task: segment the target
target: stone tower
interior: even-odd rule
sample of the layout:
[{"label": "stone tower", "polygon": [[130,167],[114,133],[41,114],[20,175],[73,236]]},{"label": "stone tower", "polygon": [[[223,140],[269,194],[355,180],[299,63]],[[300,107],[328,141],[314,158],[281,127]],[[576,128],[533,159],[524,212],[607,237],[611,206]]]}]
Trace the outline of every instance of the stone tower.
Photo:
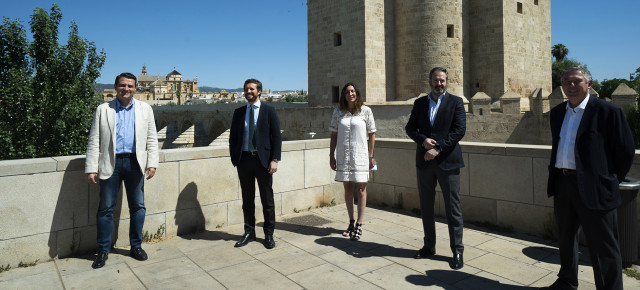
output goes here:
[{"label": "stone tower", "polygon": [[429,91],[428,72],[432,67],[441,66],[448,70],[450,79],[449,92],[471,98],[476,92],[484,92],[495,100],[507,91],[512,91],[525,98],[538,87],[551,91],[550,0],[312,0],[308,0],[309,100],[311,106],[330,106],[337,103],[341,86],[350,81],[358,85],[367,103],[383,103],[387,101],[405,100]]}]

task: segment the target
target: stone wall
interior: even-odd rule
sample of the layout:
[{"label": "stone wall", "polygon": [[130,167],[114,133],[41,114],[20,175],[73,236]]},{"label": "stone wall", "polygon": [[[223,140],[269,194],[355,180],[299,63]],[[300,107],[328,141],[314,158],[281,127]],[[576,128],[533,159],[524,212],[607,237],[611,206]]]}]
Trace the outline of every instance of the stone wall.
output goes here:
[{"label": "stone wall", "polygon": [[[310,106],[329,106],[337,101],[335,97],[335,87],[351,81],[360,86],[369,104],[410,99],[429,90],[428,73],[432,67],[441,66],[448,69],[450,78],[449,91],[454,94],[470,98],[478,92],[484,92],[493,97],[493,101],[509,90],[525,98],[538,88],[542,88],[545,92],[551,92],[550,0],[528,1],[496,0],[404,0],[400,1],[386,0],[308,0],[309,94]],[[343,43],[337,47],[331,35],[342,35]]]},{"label": "stone wall", "polygon": [[[61,157],[0,161],[0,221],[0,264],[16,266],[20,262],[45,261],[52,258],[61,258],[97,249],[95,215],[98,206],[99,186],[87,184],[84,172],[84,156]],[[243,223],[240,188],[235,168],[231,164],[227,150],[225,146],[161,150],[159,167],[155,177],[145,183],[145,195],[147,214],[143,232],[168,236],[191,233],[202,229],[211,230],[223,226]],[[551,220],[552,200],[546,197],[547,166],[549,161],[550,146],[519,145],[461,142],[466,166],[461,171],[462,186],[461,197],[463,214],[466,221],[486,222],[512,228],[517,231],[538,235]],[[334,175],[328,165],[329,139],[284,142],[282,160],[274,177],[276,212],[278,216],[334,202],[338,204],[344,203],[343,186],[333,181]],[[415,166],[415,145],[412,140],[389,139],[377,139],[375,153],[379,171],[373,172],[368,188],[368,203],[415,211],[418,207]],[[128,246],[128,207],[121,196],[115,215],[117,221],[117,246]],[[640,177],[640,151],[637,151],[629,177]],[[444,216],[442,196],[438,195],[435,206],[437,215]],[[262,219],[259,196],[256,196],[256,218]]]},{"label": "stone wall", "polygon": [[[99,199],[99,185],[87,185],[84,169],[84,156],[59,157],[4,161],[0,161],[0,220],[0,265],[16,265],[21,262],[45,261],[52,258],[62,258],[96,249],[96,215]],[[211,230],[223,226],[243,223],[241,194],[236,169],[232,166],[227,147],[201,147],[197,148],[160,150],[160,164],[155,177],[145,182],[146,219],[143,232],[154,234],[159,231],[164,236],[190,233],[204,229]],[[333,182],[333,175],[325,159],[328,155],[328,140],[285,142],[278,172],[274,177],[276,212],[278,216],[333,202],[343,203],[342,185]],[[128,245],[129,214],[126,200],[121,194],[115,213],[117,224],[117,246]],[[256,200],[256,216],[261,219],[262,210],[258,194]]]}]

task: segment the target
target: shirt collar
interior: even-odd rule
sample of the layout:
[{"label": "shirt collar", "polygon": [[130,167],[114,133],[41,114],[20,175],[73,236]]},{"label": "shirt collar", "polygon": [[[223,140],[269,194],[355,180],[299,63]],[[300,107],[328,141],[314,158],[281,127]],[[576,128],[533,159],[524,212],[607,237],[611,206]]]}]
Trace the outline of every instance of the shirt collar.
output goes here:
[{"label": "shirt collar", "polygon": [[[438,99],[442,99],[446,93],[446,89],[439,97],[438,95]],[[432,93],[431,92],[428,94],[429,100],[433,101],[432,97]]]},{"label": "shirt collar", "polygon": [[[575,107],[577,108],[573,108],[574,113],[575,112],[578,110],[585,110],[585,109],[590,97],[590,94],[588,94],[578,106]],[[566,106],[566,110],[572,110],[568,101],[567,100]]]},{"label": "shirt collar", "polygon": [[[253,104],[253,106],[257,106],[255,107],[260,108],[261,103],[259,99]],[[252,104],[248,103],[247,102],[247,107],[248,109],[251,105],[252,107]]]},{"label": "shirt collar", "polygon": [[117,110],[130,109],[134,108],[135,102],[135,98],[132,98],[131,103],[131,104],[128,108],[123,106],[119,101],[120,100],[116,99],[116,108]]}]

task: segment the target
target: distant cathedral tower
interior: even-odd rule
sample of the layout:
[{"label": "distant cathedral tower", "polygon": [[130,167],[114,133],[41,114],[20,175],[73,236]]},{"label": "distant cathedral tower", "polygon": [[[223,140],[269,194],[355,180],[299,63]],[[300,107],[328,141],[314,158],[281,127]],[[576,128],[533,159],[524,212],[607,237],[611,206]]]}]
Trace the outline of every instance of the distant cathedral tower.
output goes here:
[{"label": "distant cathedral tower", "polygon": [[147,75],[147,72],[146,65],[147,64],[143,65],[142,71],[142,75]]},{"label": "distant cathedral tower", "polygon": [[470,98],[477,92],[483,92],[496,100],[509,90],[525,98],[538,88],[551,92],[550,0],[331,0],[308,0],[308,51],[309,101],[311,106],[331,106],[338,102],[341,87],[347,82],[353,82],[357,84],[368,103],[383,103],[387,101],[405,100],[430,91],[428,80],[430,69],[436,66],[445,67],[449,72],[449,92]]}]

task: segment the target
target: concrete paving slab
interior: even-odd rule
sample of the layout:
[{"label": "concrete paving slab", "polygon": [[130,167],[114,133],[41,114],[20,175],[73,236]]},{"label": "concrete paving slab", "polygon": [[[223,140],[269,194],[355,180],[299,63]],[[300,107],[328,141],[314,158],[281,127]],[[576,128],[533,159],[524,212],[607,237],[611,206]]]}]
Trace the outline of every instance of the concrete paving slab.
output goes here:
[{"label": "concrete paving slab", "polygon": [[143,249],[144,249],[148,256],[148,260],[144,261],[139,261],[129,256],[124,256],[122,257],[131,268],[134,268],[142,266],[146,266],[150,264],[161,263],[165,263],[165,261],[172,260],[179,258],[184,257],[184,253],[174,246],[168,244],[162,243],[157,243],[149,245],[143,245]]},{"label": "concrete paving slab", "polygon": [[252,260],[247,262],[224,268],[215,270],[209,272],[211,276],[215,277],[222,285],[228,289],[251,289],[255,288],[268,289],[302,289],[304,288],[295,283],[288,278],[261,262],[256,260]]},{"label": "concrete paving slab", "polygon": [[107,259],[107,263],[103,268],[97,269],[90,269],[90,271],[79,272],[70,275],[62,276],[63,283],[67,289],[141,289],[146,289],[142,283],[125,263],[113,264],[109,264]]},{"label": "concrete paving slab", "polygon": [[548,270],[542,269],[535,266],[512,259],[507,258],[493,253],[490,253],[467,262],[467,265],[475,267],[483,271],[503,277],[525,285],[529,285],[550,273]]},{"label": "concrete paving slab", "polygon": [[327,262],[296,247],[290,246],[288,247],[280,247],[267,252],[255,255],[254,257],[284,275],[289,275],[304,270],[318,266]]},{"label": "concrete paving slab", "polygon": [[240,249],[225,245],[218,245],[212,247],[202,248],[185,253],[190,259],[204,270],[208,271],[231,266],[253,260],[253,258]]},{"label": "concrete paving slab", "polygon": [[532,246],[521,243],[517,243],[512,241],[499,238],[496,238],[481,244],[476,247],[479,249],[494,253],[501,256],[510,258],[528,264],[534,264],[545,259],[553,254],[550,250],[537,246]]},{"label": "concrete paving slab", "polygon": [[513,290],[522,289],[530,289],[530,287],[526,287],[521,284],[511,280],[483,271],[470,276],[466,279],[465,279],[453,285],[461,289],[470,290],[477,290],[496,289],[494,290],[505,289]]},{"label": "concrete paving slab", "polygon": [[0,279],[0,289],[12,289],[20,290],[27,289],[41,289],[45,284],[47,289],[64,289],[63,283],[56,272],[43,272],[38,274],[32,275],[18,279],[4,280]]},{"label": "concrete paving slab", "polygon": [[411,228],[396,224],[382,219],[376,218],[372,218],[372,219],[363,223],[363,229],[368,229],[373,232],[383,235],[391,235],[395,233],[406,231],[411,229]]},{"label": "concrete paving slab", "polygon": [[315,289],[323,290],[328,289],[361,289],[365,290],[376,289],[383,289],[332,264],[324,264],[319,266],[287,276],[293,281],[297,283],[306,289],[314,290]]},{"label": "concrete paving slab", "polygon": [[369,251],[353,246],[344,249],[338,250],[321,255],[320,258],[347,271],[359,276],[365,273],[373,271],[392,264],[393,262],[384,258],[374,255]]},{"label": "concrete paving slab", "polygon": [[440,281],[430,278],[419,272],[397,264],[392,264],[371,272],[361,275],[361,278],[370,282],[384,289],[423,289],[430,286],[438,286],[446,289],[447,287],[454,288],[449,285],[447,285]]},{"label": "concrete paving slab", "polygon": [[201,272],[180,276],[174,277],[168,281],[164,281],[159,284],[144,285],[149,289],[165,289],[169,290],[178,289],[210,289],[215,290],[222,289],[226,289],[225,287],[207,273],[205,272]]},{"label": "concrete paving slab", "polygon": [[139,266],[132,269],[135,274],[145,285],[158,284],[162,283],[166,281],[170,281],[176,277],[192,274],[198,272],[202,272],[202,269],[187,257],[183,256],[177,258],[166,260],[163,262],[153,263]]},{"label": "concrete paving slab", "polygon": [[[300,289],[356,288],[369,289],[408,289],[420,287],[430,289],[525,289],[549,285],[555,281],[559,266],[558,250],[553,242],[522,234],[492,232],[476,226],[466,227],[463,238],[465,245],[465,267],[457,271],[449,269],[451,254],[448,236],[448,228],[443,218],[436,218],[436,255],[427,259],[414,260],[413,256],[423,243],[422,220],[410,214],[402,214],[393,209],[386,211],[377,207],[367,208],[363,238],[359,241],[352,241],[341,235],[348,223],[344,206],[319,208],[279,217],[274,235],[278,246],[268,251],[263,245],[262,223],[257,223],[258,241],[241,248],[232,247],[245,231],[242,223],[186,236],[172,237],[157,243],[142,245],[151,258],[142,262],[129,257],[129,247],[120,247],[113,250],[105,267],[95,270],[90,267],[96,254],[91,253],[40,264],[26,268],[19,268],[0,273],[0,289],[82,288],[171,289],[181,288],[196,289],[232,289],[249,288]],[[595,289],[592,270],[588,255],[581,254],[579,270],[580,289]],[[625,289],[640,289],[640,281],[624,275]]]}]

